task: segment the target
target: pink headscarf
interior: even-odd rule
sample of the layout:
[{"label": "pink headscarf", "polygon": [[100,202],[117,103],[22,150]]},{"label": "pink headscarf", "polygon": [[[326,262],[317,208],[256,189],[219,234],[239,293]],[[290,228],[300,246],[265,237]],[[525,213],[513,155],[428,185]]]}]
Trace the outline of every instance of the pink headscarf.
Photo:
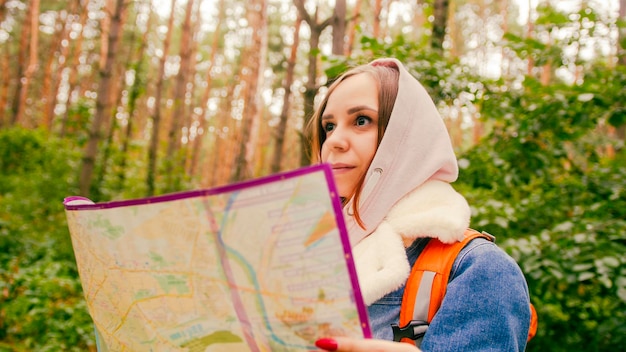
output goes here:
[{"label": "pink headscarf", "polygon": [[360,199],[359,213],[366,229],[361,228],[352,214],[352,200],[344,208],[344,215],[352,247],[375,230],[396,202],[408,193],[421,185],[428,180],[438,180],[450,183],[456,180],[458,173],[457,162],[447,130],[431,98],[423,87],[406,69],[401,62],[395,59],[386,58],[375,60],[369,64],[376,66],[380,65],[399,69],[399,86],[397,96],[387,128],[367,173]]}]

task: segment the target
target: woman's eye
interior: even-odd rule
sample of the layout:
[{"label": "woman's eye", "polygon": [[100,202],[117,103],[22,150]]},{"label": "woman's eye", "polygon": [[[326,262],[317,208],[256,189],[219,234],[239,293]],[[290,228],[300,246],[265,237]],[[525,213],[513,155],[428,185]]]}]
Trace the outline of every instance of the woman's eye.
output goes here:
[{"label": "woman's eye", "polygon": [[334,130],[335,125],[332,123],[325,123],[327,124],[323,125],[323,130],[327,133],[332,131],[333,130]]},{"label": "woman's eye", "polygon": [[371,123],[372,119],[366,116],[358,116],[355,122],[357,126],[364,126],[370,123]]}]

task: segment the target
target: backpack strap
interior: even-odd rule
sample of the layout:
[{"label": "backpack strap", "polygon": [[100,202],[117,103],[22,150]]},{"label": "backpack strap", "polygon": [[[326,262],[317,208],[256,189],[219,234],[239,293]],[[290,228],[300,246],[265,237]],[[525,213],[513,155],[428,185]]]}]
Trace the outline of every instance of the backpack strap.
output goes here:
[{"label": "backpack strap", "polygon": [[443,243],[437,239],[431,239],[418,257],[413,266],[405,287],[400,313],[399,324],[392,324],[394,340],[410,343],[419,347],[422,339],[427,330],[430,323],[440,306],[444,296],[452,267],[459,252],[472,240],[479,237],[485,238],[493,242],[495,237],[485,232],[480,232],[468,228],[465,232],[465,237],[462,241],[449,244]]}]

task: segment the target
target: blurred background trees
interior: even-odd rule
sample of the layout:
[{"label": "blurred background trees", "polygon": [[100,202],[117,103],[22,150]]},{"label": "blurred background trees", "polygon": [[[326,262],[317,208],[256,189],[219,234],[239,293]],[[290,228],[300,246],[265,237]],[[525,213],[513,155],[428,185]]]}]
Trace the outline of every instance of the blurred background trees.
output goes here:
[{"label": "blurred background trees", "polygon": [[527,276],[532,299],[540,316],[538,336],[528,346],[529,351],[615,351],[626,345],[626,200],[625,194],[626,58],[626,0],[410,0],[336,0],[332,2],[305,0],[226,1],[222,0],[0,0],[0,351],[94,350],[93,329],[84,303],[62,206],[64,196],[80,194],[98,201],[147,196],[200,187],[210,187],[307,165],[308,159],[302,140],[302,130],[327,82],[349,66],[383,56],[397,56],[431,93],[449,130],[462,171],[456,185],[471,201],[474,227],[496,235],[499,245],[516,258]]}]

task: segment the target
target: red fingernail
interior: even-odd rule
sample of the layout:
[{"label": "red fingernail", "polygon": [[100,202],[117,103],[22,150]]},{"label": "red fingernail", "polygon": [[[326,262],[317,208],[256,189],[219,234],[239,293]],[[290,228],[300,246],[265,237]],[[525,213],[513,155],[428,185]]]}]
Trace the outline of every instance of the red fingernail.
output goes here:
[{"label": "red fingernail", "polygon": [[315,343],[316,347],[329,351],[336,351],[338,347],[338,346],[337,342],[333,339],[329,338],[320,338],[322,339],[318,339]]}]

